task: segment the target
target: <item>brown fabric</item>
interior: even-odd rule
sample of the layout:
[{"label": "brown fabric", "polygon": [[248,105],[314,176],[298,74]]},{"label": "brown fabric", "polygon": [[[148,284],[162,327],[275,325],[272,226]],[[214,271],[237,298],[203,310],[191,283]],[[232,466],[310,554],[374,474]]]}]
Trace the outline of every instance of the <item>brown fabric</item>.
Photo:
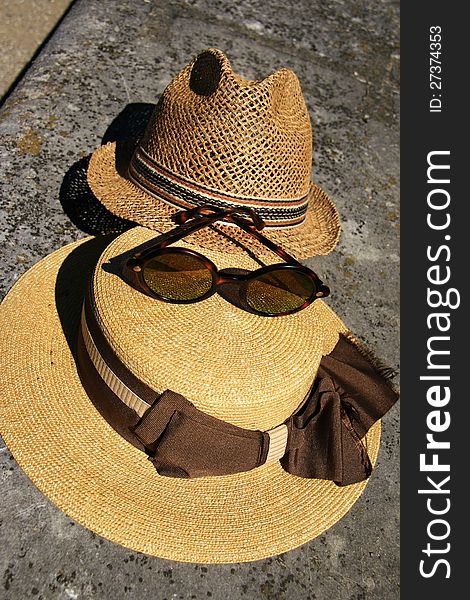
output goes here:
[{"label": "brown fabric", "polygon": [[139,422],[139,416],[122,402],[104,383],[100,376],[97,372],[87,353],[82,334],[79,328],[77,347],[77,365],[82,384],[89,398],[105,420],[123,437],[141,451],[145,451],[145,446],[133,432],[131,428]]},{"label": "brown fabric", "polygon": [[[160,395],[141,382],[123,365],[106,341],[93,314],[88,295],[85,305],[87,325],[102,357],[120,379],[147,402],[152,405],[141,419],[136,413],[125,405],[105,384],[96,370],[87,353],[80,329],[77,346],[77,365],[84,388],[93,403],[108,423],[122,436],[137,448],[146,452],[160,475],[180,477],[199,477],[209,475],[223,475],[250,470],[265,462],[269,445],[268,433],[243,429],[217,419],[198,410],[184,397],[169,390]],[[136,380],[140,385],[136,390]],[[212,452],[206,452],[209,446]]]},{"label": "brown fabric", "polygon": [[200,411],[182,396],[167,389],[158,399],[142,418],[133,431],[151,453],[151,459],[157,470],[162,475],[181,477],[197,477],[213,475],[223,475],[250,470],[260,465],[265,461],[269,444],[268,435],[262,432],[243,429],[222,421]]},{"label": "brown fabric", "polygon": [[91,335],[100,353],[111,368],[121,380],[126,382],[130,388],[148,404],[152,404],[155,399],[156,392],[135,376],[116,356],[109,345],[95,317],[92,309],[91,286],[91,281],[86,292],[86,297],[84,307],[87,325]]},{"label": "brown fabric", "polygon": [[[340,334],[340,339],[331,353],[322,359],[314,385],[296,413],[287,420],[288,434],[286,453],[280,462],[286,471],[296,476],[334,480],[338,485],[346,485],[366,479],[370,475],[372,468],[366,449],[361,439],[371,426],[389,410],[398,397],[392,386],[350,339]],[[144,385],[145,399],[151,406],[141,418],[124,404],[106,385],[97,372],[87,353],[80,333],[78,343],[78,368],[87,393],[103,416],[119,433],[139,449],[146,451],[159,474],[176,477],[195,477],[223,475],[246,471],[264,464],[269,448],[269,436],[266,432],[247,430],[228,423],[200,411],[184,397],[168,389],[160,395]],[[101,333],[94,337],[99,328],[88,306],[86,313],[88,326],[100,353],[108,364],[133,391],[135,376],[127,377],[127,370],[114,353]]]},{"label": "brown fabric", "polygon": [[317,375],[316,383],[309,398],[300,409],[288,421],[289,436],[286,455],[280,461],[285,470],[297,476],[330,479],[342,486],[360,481],[369,476],[372,468],[366,449],[361,439],[374,423],[384,415],[398,399],[398,395],[388,381],[381,375],[368,358],[364,356],[354,343],[341,334],[340,339],[331,353],[322,358]]},{"label": "brown fabric", "polygon": [[223,475],[250,470],[264,463],[269,446],[269,435],[263,432],[247,430],[232,425],[201,412],[182,396],[168,390],[159,396],[154,394],[155,402],[140,420],[137,414],[126,406],[103,382],[88,356],[81,332],[78,339],[77,354],[80,374],[85,390],[101,414],[119,434],[139,449],[146,452],[160,475],[178,477],[198,477],[210,475]]}]

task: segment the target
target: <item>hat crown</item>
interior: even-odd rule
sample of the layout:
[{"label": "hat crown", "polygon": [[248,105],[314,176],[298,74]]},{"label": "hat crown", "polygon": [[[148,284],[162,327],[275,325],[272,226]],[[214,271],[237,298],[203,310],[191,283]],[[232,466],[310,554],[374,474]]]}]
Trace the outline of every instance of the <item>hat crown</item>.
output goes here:
[{"label": "hat crown", "polygon": [[[284,422],[297,408],[311,387],[322,355],[330,351],[338,340],[338,328],[330,310],[323,302],[317,301],[300,313],[278,318],[263,317],[246,312],[234,306],[217,294],[198,303],[177,305],[153,299],[136,290],[104,267],[151,240],[155,233],[145,228],[133,228],[113,241],[105,250],[96,268],[93,279],[92,294],[95,317],[108,343],[124,366],[142,382],[159,394],[168,389],[183,395],[197,408],[210,415],[244,428],[266,431]],[[204,254],[220,268],[234,266],[233,256],[208,249]],[[239,268],[254,269],[260,266],[247,254],[240,254],[235,264]]]},{"label": "hat crown", "polygon": [[312,141],[310,118],[303,98],[299,80],[293,72],[284,67],[262,80],[246,80],[234,72],[226,55],[218,49],[209,49],[199,55],[172,80],[163,93],[141,142],[141,147],[153,161],[172,172],[197,184],[230,194],[267,198],[296,198],[308,192],[311,173]]}]

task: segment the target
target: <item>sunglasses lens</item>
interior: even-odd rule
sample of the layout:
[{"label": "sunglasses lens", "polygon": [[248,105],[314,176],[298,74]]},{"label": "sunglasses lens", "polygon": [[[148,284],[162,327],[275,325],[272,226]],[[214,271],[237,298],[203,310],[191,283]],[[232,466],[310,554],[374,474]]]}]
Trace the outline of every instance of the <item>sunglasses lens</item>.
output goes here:
[{"label": "sunglasses lens", "polygon": [[146,283],[153,292],[164,299],[175,301],[186,301],[195,300],[203,296],[212,288],[212,274],[202,260],[190,254],[175,252],[170,252],[159,255],[148,260],[145,264],[143,270],[143,276]]},{"label": "sunglasses lens", "polygon": [[250,307],[258,312],[270,315],[278,315],[297,310],[310,298],[315,291],[316,287],[314,282],[309,276],[302,272],[291,269],[276,269],[248,281],[245,290],[245,295],[246,301]]}]

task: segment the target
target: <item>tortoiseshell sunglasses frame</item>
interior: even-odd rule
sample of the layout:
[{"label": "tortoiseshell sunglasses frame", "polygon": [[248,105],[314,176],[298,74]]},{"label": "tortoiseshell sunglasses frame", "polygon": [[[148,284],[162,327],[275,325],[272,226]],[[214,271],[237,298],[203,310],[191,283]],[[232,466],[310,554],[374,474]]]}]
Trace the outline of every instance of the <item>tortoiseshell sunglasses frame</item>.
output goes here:
[{"label": "tortoiseshell sunglasses frame", "polygon": [[[328,296],[331,291],[312,270],[300,263],[279,246],[259,232],[265,224],[252,209],[240,207],[225,210],[208,206],[202,206],[174,214],[174,219],[178,226],[162,236],[162,240],[140,252],[135,253],[125,262],[123,267],[127,279],[135,289],[151,297],[162,301],[179,304],[188,304],[201,301],[213,295],[221,284],[228,283],[237,283],[241,286],[245,282],[276,270],[293,270],[307,276],[314,283],[312,295],[300,306],[290,311],[271,313],[259,311],[250,306],[243,297],[240,297],[244,310],[262,316],[282,316],[295,313],[309,306],[315,299]],[[253,236],[260,242],[284,260],[285,264],[281,263],[265,266],[245,274],[230,274],[226,272],[220,272],[214,263],[205,256],[194,250],[186,248],[168,246],[199,230],[217,221],[226,221],[234,224]],[[179,300],[166,298],[153,291],[147,284],[144,277],[144,270],[146,261],[165,253],[179,253],[196,257],[210,271],[212,278],[212,285],[205,294],[194,299]],[[247,215],[251,220],[246,219],[239,214]]]}]

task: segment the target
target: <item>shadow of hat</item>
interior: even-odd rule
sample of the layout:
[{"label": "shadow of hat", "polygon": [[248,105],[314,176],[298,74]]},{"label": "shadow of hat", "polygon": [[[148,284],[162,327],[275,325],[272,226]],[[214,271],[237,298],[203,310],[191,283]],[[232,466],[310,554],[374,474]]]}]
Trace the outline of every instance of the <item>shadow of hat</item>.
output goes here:
[{"label": "shadow of hat", "polygon": [[[104,235],[112,233],[121,233],[134,226],[134,222],[124,219],[113,214],[96,198],[87,181],[87,172],[91,154],[74,163],[68,170],[63,179],[59,194],[59,199],[65,213],[73,224],[82,231],[91,235]],[[125,161],[125,156],[130,157],[143,134],[156,104],[144,103],[132,103],[127,105],[109,125],[102,139],[103,145],[109,142],[116,142],[121,151],[122,160]]]}]

